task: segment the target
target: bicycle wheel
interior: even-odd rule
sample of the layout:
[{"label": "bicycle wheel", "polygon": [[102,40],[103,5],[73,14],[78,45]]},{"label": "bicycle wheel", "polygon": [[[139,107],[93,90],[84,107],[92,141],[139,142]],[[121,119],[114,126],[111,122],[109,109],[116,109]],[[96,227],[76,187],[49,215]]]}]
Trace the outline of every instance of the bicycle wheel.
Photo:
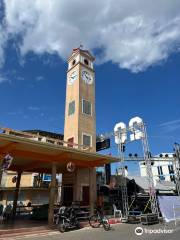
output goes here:
[{"label": "bicycle wheel", "polygon": [[89,219],[89,223],[91,227],[96,228],[100,227],[100,223],[99,218],[97,215],[92,215]]},{"label": "bicycle wheel", "polygon": [[103,217],[102,222],[103,226],[106,231],[110,230],[110,225],[108,219],[105,217]]}]

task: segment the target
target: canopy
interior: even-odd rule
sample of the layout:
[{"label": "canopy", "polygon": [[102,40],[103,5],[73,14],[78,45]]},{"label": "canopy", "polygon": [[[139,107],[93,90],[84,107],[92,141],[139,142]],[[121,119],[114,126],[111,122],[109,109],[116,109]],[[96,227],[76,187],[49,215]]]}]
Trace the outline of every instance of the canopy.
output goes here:
[{"label": "canopy", "polygon": [[55,162],[57,167],[57,173],[62,173],[67,171],[66,167],[68,162],[74,162],[75,166],[84,168],[89,167],[95,167],[102,166],[107,163],[111,163],[119,161],[119,158],[114,157],[107,155],[103,155],[95,153],[92,153],[86,150],[80,150],[70,147],[65,147],[65,146],[52,143],[39,141],[25,137],[12,135],[5,133],[0,133],[0,155],[1,161],[8,152],[13,158],[13,160],[9,170],[15,171],[36,172],[51,173],[52,162]]}]

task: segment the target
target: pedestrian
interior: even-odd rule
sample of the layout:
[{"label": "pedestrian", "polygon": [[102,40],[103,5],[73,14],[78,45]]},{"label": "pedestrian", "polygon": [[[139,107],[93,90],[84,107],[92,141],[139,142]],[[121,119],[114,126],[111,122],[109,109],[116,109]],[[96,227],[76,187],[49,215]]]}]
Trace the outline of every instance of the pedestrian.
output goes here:
[{"label": "pedestrian", "polygon": [[7,222],[10,218],[12,213],[12,205],[9,203],[6,207],[4,213],[4,217]]}]

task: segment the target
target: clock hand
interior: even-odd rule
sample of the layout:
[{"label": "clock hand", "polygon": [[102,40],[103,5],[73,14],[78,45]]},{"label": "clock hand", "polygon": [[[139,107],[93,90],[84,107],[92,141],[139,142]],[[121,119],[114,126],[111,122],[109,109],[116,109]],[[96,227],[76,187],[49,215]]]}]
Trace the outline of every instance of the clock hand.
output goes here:
[{"label": "clock hand", "polygon": [[90,78],[89,77],[87,73],[86,74],[86,79]]}]

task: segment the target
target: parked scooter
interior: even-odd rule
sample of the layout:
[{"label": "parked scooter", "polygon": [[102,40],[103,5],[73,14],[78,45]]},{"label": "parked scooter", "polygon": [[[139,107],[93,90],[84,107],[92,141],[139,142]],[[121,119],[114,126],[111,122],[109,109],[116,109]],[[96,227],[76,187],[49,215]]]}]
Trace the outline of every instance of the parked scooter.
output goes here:
[{"label": "parked scooter", "polygon": [[57,215],[56,222],[58,230],[62,233],[66,231],[67,229],[80,228],[79,222],[77,218],[75,209],[71,207],[69,208],[65,207],[61,207],[59,210],[58,214]]}]

